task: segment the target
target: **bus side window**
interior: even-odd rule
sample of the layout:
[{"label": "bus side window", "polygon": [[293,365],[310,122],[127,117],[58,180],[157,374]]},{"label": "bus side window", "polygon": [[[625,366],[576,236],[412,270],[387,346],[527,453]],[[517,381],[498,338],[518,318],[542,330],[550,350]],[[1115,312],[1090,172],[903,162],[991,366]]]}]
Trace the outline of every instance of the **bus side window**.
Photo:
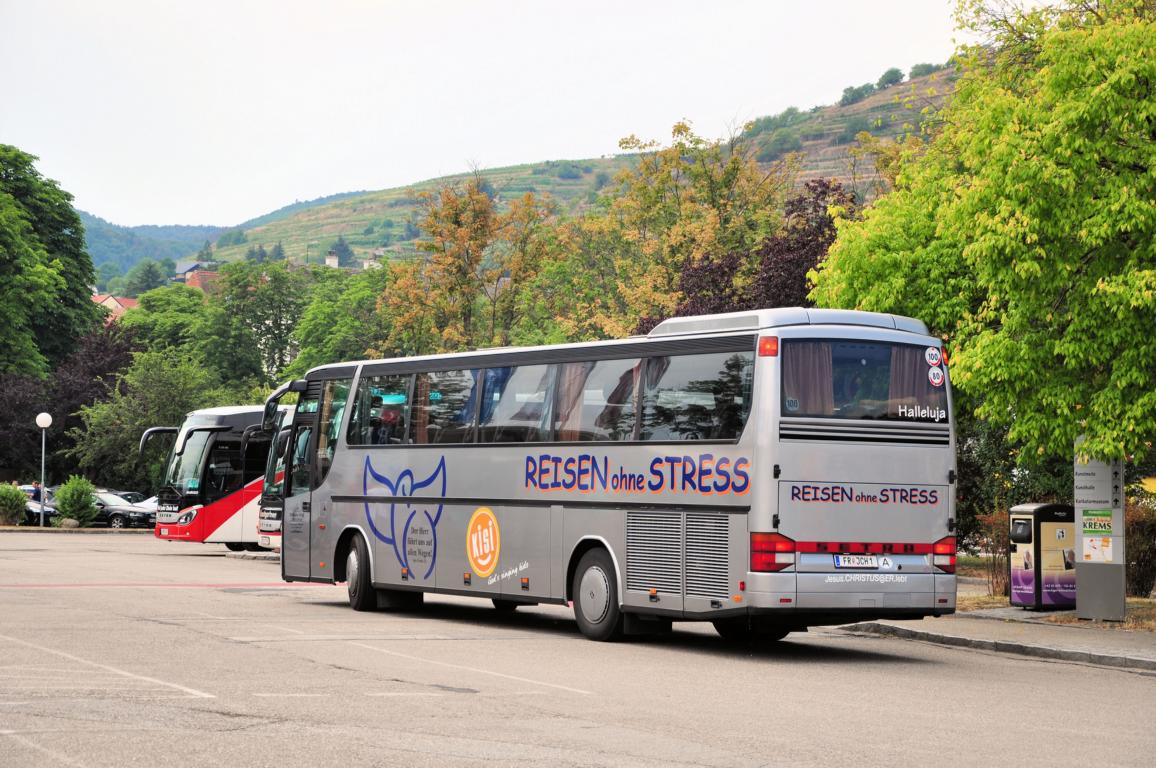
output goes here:
[{"label": "bus side window", "polygon": [[236,441],[223,440],[218,437],[213,440],[207,464],[206,486],[203,491],[203,499],[207,503],[217,500],[239,489],[243,484],[243,458],[240,453],[240,444]]},{"label": "bus side window", "polygon": [[550,366],[544,365],[527,365],[515,367],[491,368],[485,372],[479,421],[481,442],[489,443],[518,442],[537,442],[545,439],[545,418]]},{"label": "bus side window", "polygon": [[559,441],[620,441],[633,439],[635,420],[635,397],[640,368],[640,360],[635,358],[562,364],[555,383],[557,409],[554,419],[555,439]]},{"label": "bus side window", "polygon": [[351,383],[349,379],[328,380],[323,384],[320,408],[320,419],[317,446],[318,471],[315,475],[315,482],[319,485],[325,478],[331,465],[337,446],[339,432],[348,399]]},{"label": "bus side window", "polygon": [[392,374],[372,377],[362,376],[354,400],[353,409],[347,433],[347,443],[351,445],[390,445],[404,443],[409,413],[408,397],[411,378],[410,374]]},{"label": "bus side window", "polygon": [[647,361],[643,402],[641,440],[731,440],[739,438],[750,411],[754,352],[696,354],[651,358]]},{"label": "bus side window", "polygon": [[469,369],[416,374],[410,431],[412,443],[422,444],[474,443],[474,424],[481,369]]},{"label": "bus side window", "polygon": [[293,437],[292,448],[289,459],[291,463],[287,477],[286,497],[308,492],[310,486],[309,447],[312,435],[312,426],[303,425],[298,427]]}]

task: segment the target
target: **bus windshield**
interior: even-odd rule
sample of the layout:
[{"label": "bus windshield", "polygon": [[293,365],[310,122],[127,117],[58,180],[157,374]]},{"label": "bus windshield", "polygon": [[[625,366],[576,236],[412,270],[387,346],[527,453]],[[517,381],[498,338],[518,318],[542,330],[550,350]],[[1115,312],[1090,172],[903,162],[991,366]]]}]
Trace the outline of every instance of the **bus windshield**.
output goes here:
[{"label": "bus windshield", "polygon": [[183,493],[199,491],[204,457],[213,433],[211,430],[192,430],[187,433],[179,451],[174,449],[166,476],[166,483]]},{"label": "bus windshield", "polygon": [[943,423],[948,421],[945,368],[939,348],[881,342],[853,340],[785,339],[782,346],[782,415],[789,417],[809,417],[845,419],[867,419]]}]

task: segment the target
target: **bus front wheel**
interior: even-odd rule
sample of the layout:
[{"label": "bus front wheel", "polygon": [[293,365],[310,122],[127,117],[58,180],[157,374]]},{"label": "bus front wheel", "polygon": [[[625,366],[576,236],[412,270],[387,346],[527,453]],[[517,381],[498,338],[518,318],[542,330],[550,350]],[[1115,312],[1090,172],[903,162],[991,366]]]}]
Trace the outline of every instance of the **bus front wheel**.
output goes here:
[{"label": "bus front wheel", "polygon": [[367,547],[363,538],[356,536],[348,553],[346,563],[347,589],[350,606],[357,611],[370,611],[377,609],[377,595],[371,583],[370,563]]},{"label": "bus front wheel", "polygon": [[233,552],[237,552],[244,551],[245,547],[243,543],[237,542],[226,542],[225,545],[228,550]]},{"label": "bus front wheel", "polygon": [[622,636],[623,618],[617,600],[618,593],[614,565],[609,555],[604,549],[598,548],[586,552],[582,557],[576,570],[572,587],[574,614],[580,630],[587,638],[598,641],[616,640]]}]

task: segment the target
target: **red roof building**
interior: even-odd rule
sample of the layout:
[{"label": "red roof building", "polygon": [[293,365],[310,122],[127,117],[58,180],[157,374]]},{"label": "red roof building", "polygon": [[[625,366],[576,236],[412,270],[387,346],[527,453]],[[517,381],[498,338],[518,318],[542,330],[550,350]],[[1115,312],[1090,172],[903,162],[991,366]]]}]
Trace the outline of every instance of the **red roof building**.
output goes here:
[{"label": "red roof building", "polygon": [[118,319],[129,309],[137,307],[139,303],[137,299],[125,297],[119,297],[107,294],[94,294],[91,300],[110,311],[106,321],[106,325]]}]

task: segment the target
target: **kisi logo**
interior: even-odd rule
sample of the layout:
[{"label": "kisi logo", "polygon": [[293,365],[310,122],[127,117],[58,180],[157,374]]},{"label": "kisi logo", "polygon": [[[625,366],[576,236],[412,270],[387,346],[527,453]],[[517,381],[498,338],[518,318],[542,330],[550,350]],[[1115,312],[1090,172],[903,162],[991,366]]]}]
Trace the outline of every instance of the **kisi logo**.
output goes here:
[{"label": "kisi logo", "polygon": [[500,554],[500,532],[497,520],[492,510],[486,507],[479,507],[472,515],[467,526],[466,551],[471,568],[479,577],[484,578],[490,576],[496,568]]}]

